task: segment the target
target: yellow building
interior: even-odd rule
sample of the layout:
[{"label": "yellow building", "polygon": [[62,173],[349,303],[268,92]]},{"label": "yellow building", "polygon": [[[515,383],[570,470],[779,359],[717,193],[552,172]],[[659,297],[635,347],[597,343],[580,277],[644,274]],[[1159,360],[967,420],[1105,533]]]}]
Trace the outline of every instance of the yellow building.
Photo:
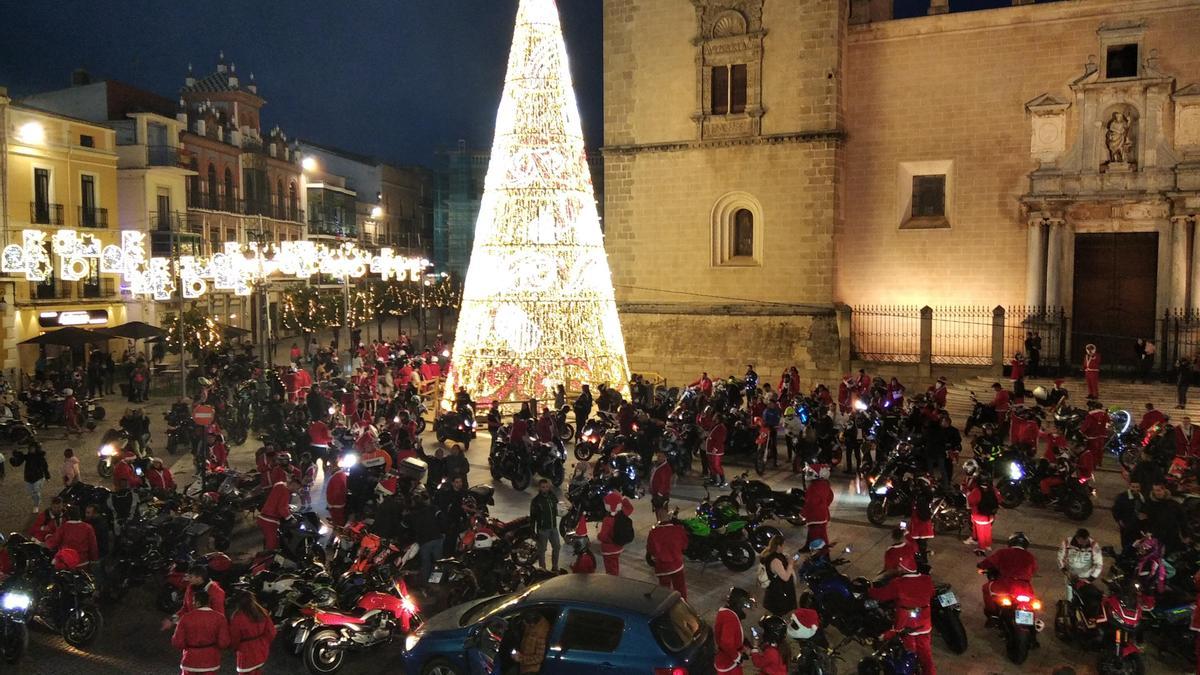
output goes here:
[{"label": "yellow building", "polygon": [[[0,245],[22,244],[24,230],[44,230],[48,238],[60,230],[69,229],[99,237],[101,245],[119,244],[117,150],[114,130],[102,125],[12,102],[0,88],[0,151],[3,155],[0,236]],[[0,357],[9,376],[17,367],[31,373],[39,354],[38,347],[18,343],[67,324],[101,327],[123,323],[127,316],[119,294],[118,277],[100,274],[98,260],[91,260],[88,272],[78,281],[64,281],[52,255],[52,272],[42,281],[30,281],[23,272],[3,274]]]}]

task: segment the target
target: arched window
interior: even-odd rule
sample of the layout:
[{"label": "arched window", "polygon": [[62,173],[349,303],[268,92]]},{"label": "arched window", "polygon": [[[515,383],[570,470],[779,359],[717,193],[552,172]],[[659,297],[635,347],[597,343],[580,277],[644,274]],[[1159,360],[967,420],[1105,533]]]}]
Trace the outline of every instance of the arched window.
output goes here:
[{"label": "arched window", "polygon": [[231,212],[236,212],[235,205],[235,193],[232,170],[226,166],[224,173],[224,206],[226,211]]},{"label": "arched window", "polygon": [[208,166],[207,174],[206,197],[204,205],[208,208],[216,210],[218,203],[218,187],[216,167],[211,163]]},{"label": "arched window", "polygon": [[718,266],[756,266],[762,264],[763,244],[763,208],[754,196],[744,192],[731,192],[718,199],[712,210],[712,237],[713,251],[712,264]]},{"label": "arched window", "polygon": [[289,184],[288,198],[289,214],[289,220],[300,220],[300,217],[298,205],[298,198],[297,187],[295,181],[291,181]]},{"label": "arched window", "polygon": [[754,215],[747,209],[743,208],[737,210],[734,215],[732,248],[734,257],[754,257]]},{"label": "arched window", "polygon": [[281,179],[277,179],[275,198],[275,217],[280,218],[286,218],[287,214],[285,212],[285,194],[282,181]]}]

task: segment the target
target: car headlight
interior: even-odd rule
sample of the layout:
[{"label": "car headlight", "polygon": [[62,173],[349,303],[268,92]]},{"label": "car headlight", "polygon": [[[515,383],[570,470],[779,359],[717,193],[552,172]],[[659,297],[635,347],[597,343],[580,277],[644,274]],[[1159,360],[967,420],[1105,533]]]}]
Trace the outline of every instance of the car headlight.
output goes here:
[{"label": "car headlight", "polygon": [[10,592],[4,594],[0,601],[0,605],[5,610],[18,610],[23,611],[28,609],[31,604],[31,597],[25,594],[14,592]]},{"label": "car headlight", "polygon": [[404,652],[410,652],[414,650],[422,637],[420,631],[412,633],[405,637],[404,648]]}]

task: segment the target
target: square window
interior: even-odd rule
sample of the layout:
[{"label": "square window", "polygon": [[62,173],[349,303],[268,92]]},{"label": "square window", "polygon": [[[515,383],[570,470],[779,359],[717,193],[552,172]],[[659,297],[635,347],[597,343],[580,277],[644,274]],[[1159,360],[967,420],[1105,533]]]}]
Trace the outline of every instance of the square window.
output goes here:
[{"label": "square window", "polygon": [[94,137],[90,135],[80,135],[79,144],[82,147],[92,148],[96,146],[95,145]]},{"label": "square window", "polygon": [[561,646],[564,651],[582,651],[606,653],[615,652],[620,643],[624,630],[624,623],[621,618],[603,613],[579,610],[570,610],[567,616],[561,640]]},{"label": "square window", "polygon": [[730,67],[730,112],[737,114],[745,112],[747,101],[747,92],[748,88],[747,79],[747,68],[746,64],[735,64]]},{"label": "square window", "polygon": [[917,175],[912,178],[912,218],[941,218],[945,216],[945,175]]},{"label": "square window", "polygon": [[1110,79],[1137,77],[1138,73],[1138,57],[1139,47],[1137,43],[1124,44],[1107,46],[1106,63],[1106,77]]}]

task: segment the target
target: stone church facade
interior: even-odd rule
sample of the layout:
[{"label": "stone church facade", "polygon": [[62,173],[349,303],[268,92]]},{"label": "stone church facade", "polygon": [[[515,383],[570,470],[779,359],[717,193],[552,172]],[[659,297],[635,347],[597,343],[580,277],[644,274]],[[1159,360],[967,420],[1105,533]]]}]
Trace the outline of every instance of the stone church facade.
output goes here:
[{"label": "stone church facade", "polygon": [[676,383],[699,373],[729,375],[729,354],[743,354],[771,378],[793,363],[811,375],[826,377],[849,366],[849,329],[842,305],[1026,305],[1059,308],[1072,318],[1074,342],[1098,341],[1103,349],[1132,351],[1132,336],[1152,337],[1164,312],[1200,308],[1200,51],[1200,0],[1071,0],[951,14],[936,0],[929,16],[894,20],[889,0],[605,0],[605,232],[632,369],[658,371]]}]

